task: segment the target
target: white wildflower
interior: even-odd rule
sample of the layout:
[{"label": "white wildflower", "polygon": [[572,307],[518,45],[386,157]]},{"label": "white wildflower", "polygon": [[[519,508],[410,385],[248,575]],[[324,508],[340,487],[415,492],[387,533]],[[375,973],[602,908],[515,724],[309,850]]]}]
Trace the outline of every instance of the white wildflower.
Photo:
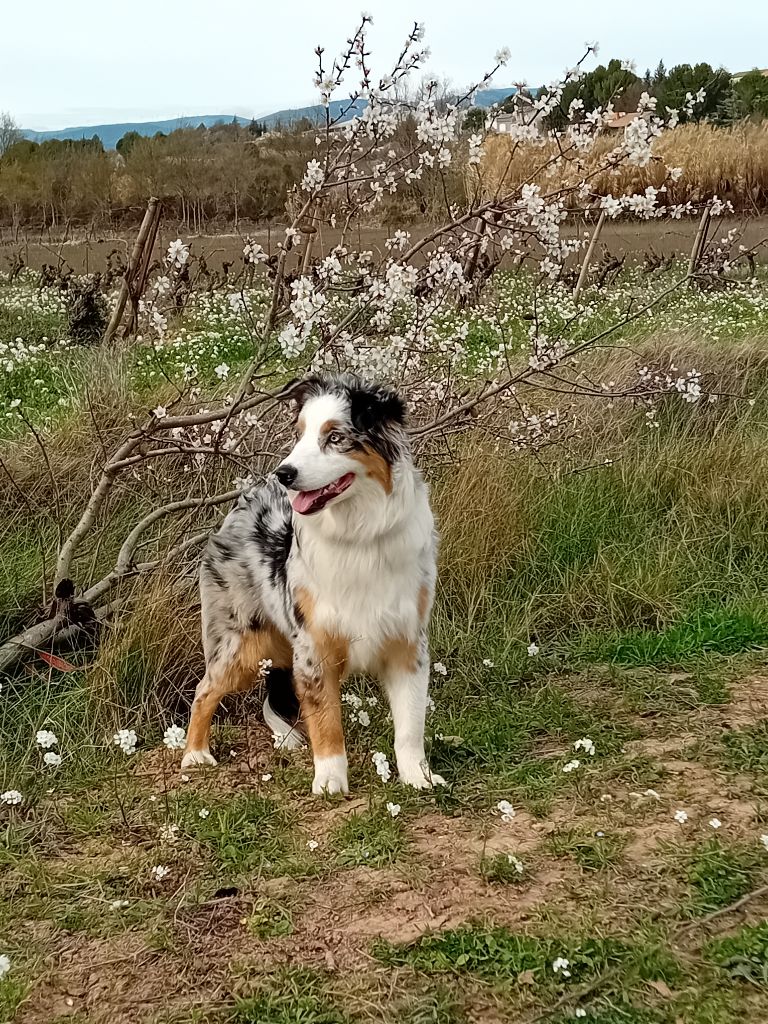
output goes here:
[{"label": "white wildflower", "polygon": [[210,814],[210,810],[205,807],[199,809],[198,813],[198,817],[203,820],[207,819]]},{"label": "white wildflower", "polygon": [[570,773],[577,769],[581,766],[581,762],[577,759],[573,759],[564,765],[562,769],[563,773]]},{"label": "white wildflower", "polygon": [[11,969],[11,961],[9,957],[5,954],[0,954],[0,979],[4,978],[8,974]]},{"label": "white wildflower", "polygon": [[377,773],[384,783],[388,782],[391,777],[391,769],[388,760],[383,752],[375,752],[372,756],[372,761],[376,768]]},{"label": "white wildflower", "polygon": [[447,669],[445,665],[441,662],[435,662],[433,665],[433,672],[443,676],[447,676]]},{"label": "white wildflower", "polygon": [[506,800],[501,800],[497,805],[497,809],[500,813],[502,822],[509,823],[514,819],[516,813],[511,803]]},{"label": "white wildflower", "polygon": [[58,740],[56,736],[52,731],[46,730],[39,730],[36,735],[36,741],[38,745],[45,749],[49,749],[54,746],[58,745]]},{"label": "white wildflower", "polygon": [[44,754],[43,761],[46,766],[54,768],[59,767],[62,761],[62,755],[53,751],[49,751]]},{"label": "white wildflower", "polygon": [[137,742],[137,734],[135,730],[131,729],[120,729],[113,737],[113,743],[119,747],[127,755],[135,754]]},{"label": "white wildflower", "polygon": [[552,964],[552,969],[555,974],[560,974],[565,978],[571,977],[570,965],[570,961],[563,957],[557,957]]},{"label": "white wildflower", "polygon": [[595,751],[595,746],[593,741],[588,737],[584,737],[574,742],[573,747],[574,751],[582,750],[587,754],[594,757]]},{"label": "white wildflower", "polygon": [[710,827],[716,830],[722,827],[722,822],[718,818],[714,817],[715,818],[710,819],[708,823]]},{"label": "white wildflower", "polygon": [[180,750],[184,748],[186,741],[186,734],[185,729],[175,724],[168,727],[164,732],[163,741],[164,745],[170,750]]},{"label": "white wildflower", "polygon": [[388,812],[392,818],[397,817],[400,813],[401,809],[401,805],[391,802],[387,802],[386,807]]},{"label": "white wildflower", "polygon": [[310,851],[314,851],[318,848],[319,844],[316,840],[309,840],[307,843],[307,847]]},{"label": "white wildflower", "polygon": [[540,651],[539,646],[535,642],[531,642],[527,648],[527,653],[529,657],[534,657],[538,655]]},{"label": "white wildflower", "polygon": [[679,809],[674,814],[674,820],[681,824],[685,824],[688,820],[688,815],[685,810]]},{"label": "white wildflower", "polygon": [[0,803],[3,803],[7,805],[17,805],[21,803],[23,799],[21,792],[11,789],[0,794]]},{"label": "white wildflower", "polygon": [[508,863],[513,866],[517,874],[522,874],[524,870],[524,865],[522,861],[513,854],[509,853],[507,856]]},{"label": "white wildflower", "polygon": [[153,881],[161,881],[167,877],[170,873],[170,868],[165,865],[156,865],[152,867],[150,874]]}]

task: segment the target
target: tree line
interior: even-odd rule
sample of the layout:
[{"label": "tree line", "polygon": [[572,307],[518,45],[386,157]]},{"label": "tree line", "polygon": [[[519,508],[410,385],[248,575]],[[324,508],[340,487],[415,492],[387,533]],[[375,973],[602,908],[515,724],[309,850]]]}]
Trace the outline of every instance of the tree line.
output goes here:
[{"label": "tree line", "polygon": [[[162,197],[167,218],[185,231],[199,233],[284,218],[287,192],[300,180],[308,160],[315,156],[315,130],[308,119],[286,128],[277,125],[270,129],[256,121],[184,128],[147,138],[132,130],[120,139],[114,152],[105,150],[100,139],[27,141],[9,115],[0,113],[0,229],[14,238],[35,232],[66,237],[72,231],[118,229],[136,226],[149,195]],[[548,117],[549,128],[563,127],[571,101],[581,99],[586,110],[612,102],[618,111],[635,109],[643,91],[656,97],[658,112],[684,108],[687,94],[706,93],[691,115],[681,114],[681,119],[704,120],[722,125],[768,117],[768,77],[757,70],[735,77],[706,63],[679,65],[667,70],[662,62],[641,76],[619,60],[609,60],[566,87],[559,107]],[[407,190],[382,205],[381,218],[394,222],[428,217],[432,204],[443,202],[447,190],[427,174],[418,189]],[[448,188],[452,202],[464,199],[462,176],[456,165],[450,169]],[[463,129],[473,132],[485,122],[486,111],[471,107],[464,116]],[[400,143],[406,146],[412,127],[403,122]],[[450,89],[445,82],[441,87],[448,101]],[[501,107],[512,107],[513,95]]]},{"label": "tree line", "polygon": [[[649,68],[641,77],[625,61],[614,59],[600,65],[565,87],[560,104],[547,118],[547,127],[558,130],[566,125],[569,107],[573,100],[580,99],[588,111],[612,102],[615,110],[624,112],[636,110],[641,96],[645,92],[656,98],[656,110],[664,115],[673,109],[679,111],[681,122],[706,120],[723,125],[730,125],[746,119],[760,119],[768,117],[768,76],[756,69],[742,75],[733,76],[723,68],[716,69],[707,63],[677,65],[667,70],[662,60],[653,72]],[[478,108],[472,108],[465,119],[466,126],[475,129],[483,123],[486,113]],[[683,111],[687,94],[695,95],[702,89],[706,95],[689,116]],[[501,107],[507,110],[513,109],[514,98],[510,97]],[[543,86],[536,94],[547,93]]]}]

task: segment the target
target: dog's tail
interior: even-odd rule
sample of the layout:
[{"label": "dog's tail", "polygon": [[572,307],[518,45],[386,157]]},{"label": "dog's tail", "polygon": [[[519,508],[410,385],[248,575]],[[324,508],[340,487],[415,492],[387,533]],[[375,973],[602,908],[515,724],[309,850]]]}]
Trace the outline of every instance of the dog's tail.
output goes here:
[{"label": "dog's tail", "polygon": [[263,716],[275,739],[275,748],[280,749],[294,749],[305,745],[305,737],[299,723],[300,715],[300,706],[293,685],[293,677],[290,669],[272,668],[266,675],[266,694],[263,706]]}]

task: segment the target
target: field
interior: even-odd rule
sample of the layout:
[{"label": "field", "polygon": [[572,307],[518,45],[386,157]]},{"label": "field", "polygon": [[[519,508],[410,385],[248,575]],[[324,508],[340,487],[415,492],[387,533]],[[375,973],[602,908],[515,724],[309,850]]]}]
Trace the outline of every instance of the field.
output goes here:
[{"label": "field", "polygon": [[[591,338],[631,309],[654,305],[588,357],[585,370],[619,382],[644,365],[698,372],[712,403],[665,396],[652,411],[638,400],[566,395],[561,427],[547,443],[520,448],[503,435],[456,437],[450,457],[421,447],[442,534],[440,583],[432,633],[433,709],[427,718],[432,764],[448,785],[432,794],[410,792],[376,774],[373,753],[393,754],[383,697],[368,680],[354,680],[346,690],[345,709],[353,795],[348,801],[310,797],[311,758],[274,752],[255,697],[231,700],[214,729],[219,769],[186,776],[162,737],[169,725],[182,725],[201,666],[192,558],[150,576],[105,624],[100,647],[45,660],[35,653],[7,672],[0,695],[0,953],[11,965],[0,981],[0,1022],[96,1024],[444,1024],[588,1020],[594,1024],[720,1024],[768,1020],[768,357],[768,277],[763,269],[723,290],[669,289],[685,270],[678,264],[651,275],[631,266],[604,290],[589,289],[577,324],[569,291],[554,287],[534,298],[542,330]],[[102,458],[133,415],[174,400],[174,385],[191,365],[202,396],[213,408],[251,357],[250,337],[226,293],[197,295],[159,345],[75,346],[68,340],[65,303],[55,290],[39,292],[31,272],[0,286],[0,640],[34,621],[60,540],[70,529]],[[465,374],[486,374],[501,331],[525,344],[536,287],[532,275],[500,271],[475,307],[445,312],[442,332],[466,331]],[[102,532],[82,551],[78,571],[88,581],[110,566],[110,550],[151,494],[128,481],[114,496]],[[175,479],[151,478],[155,494],[187,494],[196,484],[179,470]],[[541,391],[528,411],[506,409],[504,417],[546,416],[557,395]],[[137,751],[127,755],[112,739],[118,728],[137,731]],[[50,749],[35,741],[39,729],[56,734]],[[249,298],[256,310],[265,299],[257,286]],[[229,483],[242,466],[222,470]]]},{"label": "field", "polygon": [[[0,241],[0,269],[7,265],[16,253],[20,253],[29,269],[38,270],[45,264],[70,268],[77,274],[103,272],[109,253],[116,251],[126,258],[133,238],[129,234],[101,235],[64,241],[55,238],[43,240],[31,233],[23,244]],[[660,255],[684,257],[690,252],[697,226],[693,220],[688,218],[667,223],[636,223],[608,222],[600,240],[616,257],[626,254],[630,262],[640,261],[651,248]],[[224,260],[234,263],[233,274],[240,265],[244,237],[252,238],[271,253],[282,235],[283,224],[271,226],[245,225],[238,233],[202,235],[195,237],[195,251],[205,253],[210,269],[220,270]],[[717,234],[724,234],[732,228],[738,228],[742,244],[752,247],[768,236],[768,218],[757,216],[739,218],[731,216],[718,221]],[[352,239],[358,249],[368,248],[380,253],[390,232],[385,228],[366,226],[354,231]],[[318,249],[326,250],[339,243],[341,233],[322,225],[319,229]],[[164,227],[160,241],[161,248],[165,247],[183,231]],[[417,224],[412,229],[413,238],[419,238],[426,230]],[[592,230],[594,224],[582,224],[578,230]],[[565,235],[569,234],[575,229],[566,224]]]}]

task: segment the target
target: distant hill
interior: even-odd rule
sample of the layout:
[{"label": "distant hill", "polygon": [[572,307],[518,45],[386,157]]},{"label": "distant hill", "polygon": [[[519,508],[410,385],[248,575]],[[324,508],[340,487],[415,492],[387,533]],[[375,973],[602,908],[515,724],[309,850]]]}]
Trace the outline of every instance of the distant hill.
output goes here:
[{"label": "distant hill", "polygon": [[[114,149],[118,141],[131,130],[143,136],[153,136],[159,132],[166,134],[180,128],[195,128],[202,124],[208,127],[230,123],[235,120],[244,125],[249,123],[249,118],[228,114],[183,117],[147,122],[131,122],[74,127],[47,131],[24,130],[24,136],[31,141],[42,142],[50,139],[67,140],[89,139],[97,135],[106,149]],[[325,109],[322,105],[284,109],[255,119],[270,128],[278,124],[289,126],[304,118],[319,124],[325,121]],[[490,89],[477,92],[476,106],[485,107],[501,102],[516,91],[513,86],[505,89]],[[337,118],[349,105],[349,101],[333,100],[330,105],[331,116]],[[365,101],[361,100],[345,114],[343,120],[348,120],[365,107]]]}]

